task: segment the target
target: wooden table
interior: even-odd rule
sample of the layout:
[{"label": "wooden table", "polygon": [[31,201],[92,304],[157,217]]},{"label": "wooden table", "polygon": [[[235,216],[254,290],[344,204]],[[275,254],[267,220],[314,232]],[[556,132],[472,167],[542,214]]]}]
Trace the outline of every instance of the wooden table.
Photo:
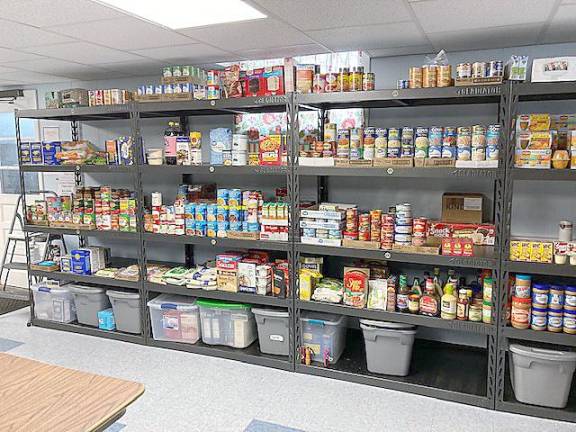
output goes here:
[{"label": "wooden table", "polygon": [[126,407],[143,394],[145,388],[142,384],[69,369],[7,354],[0,352],[0,431],[21,432],[91,432],[102,431],[116,421],[124,414]]}]

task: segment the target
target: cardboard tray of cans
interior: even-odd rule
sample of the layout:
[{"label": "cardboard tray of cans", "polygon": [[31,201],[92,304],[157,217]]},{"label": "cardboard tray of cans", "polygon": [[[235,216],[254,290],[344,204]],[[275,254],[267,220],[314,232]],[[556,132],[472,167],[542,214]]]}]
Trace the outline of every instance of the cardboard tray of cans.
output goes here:
[{"label": "cardboard tray of cans", "polygon": [[148,95],[139,95],[135,96],[135,100],[139,102],[160,102],[164,99],[163,98],[164,95],[160,94],[152,94]]},{"label": "cardboard tray of cans", "polygon": [[370,167],[370,169],[373,165],[373,161],[371,160],[351,160],[344,158],[335,158],[334,161],[334,166],[337,167],[356,167],[360,168],[365,167]]},{"label": "cardboard tray of cans", "polygon": [[454,86],[468,86],[489,85],[493,85],[502,84],[503,80],[503,77],[484,77],[480,78],[463,78],[454,80]]},{"label": "cardboard tray of cans", "polygon": [[185,92],[187,93],[180,93],[162,94],[161,96],[161,100],[166,102],[173,101],[179,101],[184,100],[186,101],[193,100],[193,94],[189,92]]},{"label": "cardboard tray of cans", "polygon": [[175,77],[173,76],[171,77],[161,77],[161,84],[169,84],[188,83],[200,85],[206,85],[198,77],[188,76],[179,76]]},{"label": "cardboard tray of cans", "polygon": [[376,158],[373,162],[373,166],[378,167],[414,167],[414,158]]},{"label": "cardboard tray of cans", "polygon": [[375,250],[380,249],[380,241],[366,241],[360,240],[342,239],[342,246],[346,248],[363,249],[368,249]]},{"label": "cardboard tray of cans", "polygon": [[440,255],[440,246],[424,246],[404,245],[400,245],[394,244],[392,250],[396,252],[405,253],[425,254],[430,255]]},{"label": "cardboard tray of cans", "polygon": [[454,159],[442,158],[414,158],[414,166],[417,167],[435,168],[454,167],[456,162]]},{"label": "cardboard tray of cans", "polygon": [[246,240],[259,240],[260,238],[260,233],[258,232],[245,232],[231,231],[227,231],[226,236],[231,239]]}]

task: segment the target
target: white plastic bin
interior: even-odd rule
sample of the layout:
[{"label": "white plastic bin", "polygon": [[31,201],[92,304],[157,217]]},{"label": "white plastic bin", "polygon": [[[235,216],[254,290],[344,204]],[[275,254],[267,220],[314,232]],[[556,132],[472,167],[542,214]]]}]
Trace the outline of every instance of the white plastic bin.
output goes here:
[{"label": "white plastic bin", "polygon": [[536,348],[514,344],[510,344],[510,369],[512,386],[517,400],[523,403],[562,409],[566,407],[576,363],[576,353]]},{"label": "white plastic bin", "polygon": [[226,345],[235,348],[245,348],[251,345],[257,338],[256,322],[250,305],[237,303],[233,303],[216,300],[202,299],[197,301],[200,311],[201,322],[202,328],[201,333],[202,341],[207,344],[212,345]]},{"label": "white plastic bin", "polygon": [[404,376],[408,375],[411,362],[412,350],[416,332],[415,327],[407,324],[379,321],[365,320],[360,319],[360,325],[364,336],[366,352],[367,368],[370,372],[375,373],[400,376]]},{"label": "white plastic bin", "polygon": [[49,287],[45,284],[41,283],[32,286],[34,305],[34,312],[35,318],[43,320],[54,321],[64,323],[69,323],[76,320],[76,312],[73,295],[68,287]]},{"label": "white plastic bin", "polygon": [[252,308],[252,312],[254,313],[257,325],[260,351],[267,354],[289,356],[289,315],[287,310],[282,309],[260,308]]},{"label": "white plastic bin", "polygon": [[70,288],[73,295],[76,308],[77,317],[77,321],[82,324],[98,327],[98,312],[110,308],[111,305],[105,289],[101,288],[75,285],[71,285]]},{"label": "white plastic bin", "polygon": [[141,334],[141,322],[140,301],[140,297],[139,293],[121,291],[109,290],[106,293],[110,300],[114,315],[117,330],[124,332],[137,334]]},{"label": "white plastic bin", "polygon": [[345,347],[347,317],[342,315],[336,315],[314,312],[306,312],[301,319],[301,334],[304,347],[312,350],[312,360],[318,362],[324,362],[325,354],[330,364],[335,364],[340,357]]},{"label": "white plastic bin", "polygon": [[194,298],[176,295],[163,294],[149,301],[148,304],[152,325],[153,338],[156,340],[171,341],[193,344],[197,342],[200,337],[200,318],[199,309]]}]

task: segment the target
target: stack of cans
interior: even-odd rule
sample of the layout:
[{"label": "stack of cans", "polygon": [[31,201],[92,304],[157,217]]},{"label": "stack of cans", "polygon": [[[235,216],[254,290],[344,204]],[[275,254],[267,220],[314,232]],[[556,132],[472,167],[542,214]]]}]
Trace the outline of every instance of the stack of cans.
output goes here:
[{"label": "stack of cans", "polygon": [[355,206],[354,208],[350,208],[346,209],[346,222],[345,227],[344,238],[351,240],[358,240],[358,210]]},{"label": "stack of cans", "polygon": [[395,214],[390,212],[381,216],[381,249],[391,250],[393,246],[394,242],[395,222]]},{"label": "stack of cans", "polygon": [[423,217],[413,218],[412,245],[417,246],[423,246],[426,244],[427,236],[428,223],[428,219]]},{"label": "stack of cans", "polygon": [[370,241],[371,225],[370,217],[370,213],[361,213],[358,218],[358,240],[365,241]]},{"label": "stack of cans", "polygon": [[429,129],[429,135],[428,142],[429,140],[429,145],[428,158],[442,158],[443,127],[436,127],[434,126]]},{"label": "stack of cans", "polygon": [[382,210],[375,209],[370,211],[370,241],[374,241],[381,242],[381,224]]},{"label": "stack of cans", "polygon": [[471,144],[472,150],[471,159],[474,161],[481,161],[486,160],[486,127],[481,125],[473,125],[472,128],[472,133]]},{"label": "stack of cans", "polygon": [[442,158],[452,159],[456,159],[457,129],[454,127],[445,127],[443,132],[442,149]]},{"label": "stack of cans", "polygon": [[396,209],[394,233],[394,243],[398,245],[411,245],[412,243],[413,222],[411,204],[407,203],[402,204],[397,204]]}]

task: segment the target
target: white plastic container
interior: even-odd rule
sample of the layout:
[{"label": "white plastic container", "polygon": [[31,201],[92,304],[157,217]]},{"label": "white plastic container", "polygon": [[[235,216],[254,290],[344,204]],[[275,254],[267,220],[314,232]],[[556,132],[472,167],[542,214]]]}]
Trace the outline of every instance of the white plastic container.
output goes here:
[{"label": "white plastic container", "polygon": [[316,362],[323,362],[326,354],[330,364],[335,364],[340,357],[345,347],[346,329],[347,317],[342,315],[336,315],[314,312],[304,313],[301,319],[301,334],[303,343],[305,347],[312,350],[312,360]]},{"label": "white plastic container", "polygon": [[256,322],[250,305],[237,303],[233,303],[215,300],[203,299],[196,301],[200,309],[201,324],[202,328],[201,333],[202,341],[207,344],[212,345],[224,345],[236,348],[245,348],[251,345],[257,338]]},{"label": "white plastic container", "polygon": [[54,321],[64,323],[69,323],[76,320],[76,312],[73,295],[70,289],[66,287],[49,287],[42,283],[31,286],[33,294],[34,304],[34,312],[35,318],[43,320]]},{"label": "white plastic container", "polygon": [[514,344],[510,344],[510,369],[512,386],[517,400],[522,403],[557,408],[566,408],[576,363],[576,353],[536,348]]},{"label": "white plastic container", "polygon": [[408,375],[410,367],[413,345],[416,331],[414,326],[400,323],[366,320],[360,319],[360,325],[364,336],[366,351],[367,368],[370,372],[375,373],[400,376],[404,376]]},{"label": "white plastic container", "polygon": [[289,315],[287,310],[283,309],[257,308],[252,308],[257,323],[259,344],[261,352],[267,354],[289,356]]},{"label": "white plastic container", "polygon": [[101,288],[75,285],[71,285],[70,288],[73,295],[76,308],[77,318],[78,322],[82,324],[98,327],[98,312],[110,308],[111,305],[105,289]]},{"label": "white plastic container", "polygon": [[155,340],[172,341],[193,344],[199,340],[200,336],[200,316],[199,309],[194,298],[176,295],[162,294],[148,302],[152,326],[153,337]]},{"label": "white plastic container", "polygon": [[124,332],[137,334],[141,333],[140,297],[139,293],[109,290],[106,293],[110,300],[112,307],[117,330]]}]

